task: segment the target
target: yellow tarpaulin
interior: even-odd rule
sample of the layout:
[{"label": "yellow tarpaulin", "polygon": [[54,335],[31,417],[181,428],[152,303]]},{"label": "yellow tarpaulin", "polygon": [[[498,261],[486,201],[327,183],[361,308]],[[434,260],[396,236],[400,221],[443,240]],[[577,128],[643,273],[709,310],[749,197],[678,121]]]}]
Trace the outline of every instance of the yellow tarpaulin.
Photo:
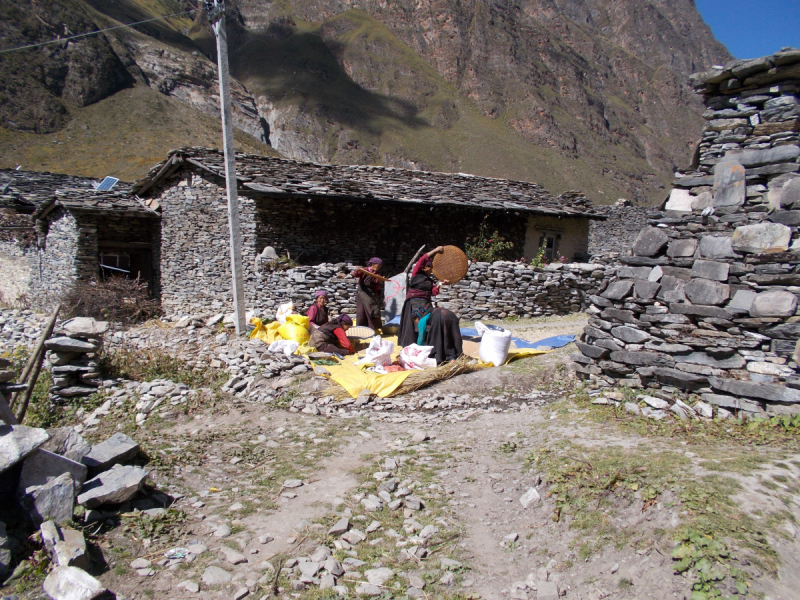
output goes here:
[{"label": "yellow tarpaulin", "polygon": [[366,365],[356,366],[346,360],[335,366],[325,366],[329,373],[332,380],[339,384],[355,399],[365,388],[382,398],[386,397],[398,388],[413,371],[403,371],[392,373],[382,374],[366,371]]}]

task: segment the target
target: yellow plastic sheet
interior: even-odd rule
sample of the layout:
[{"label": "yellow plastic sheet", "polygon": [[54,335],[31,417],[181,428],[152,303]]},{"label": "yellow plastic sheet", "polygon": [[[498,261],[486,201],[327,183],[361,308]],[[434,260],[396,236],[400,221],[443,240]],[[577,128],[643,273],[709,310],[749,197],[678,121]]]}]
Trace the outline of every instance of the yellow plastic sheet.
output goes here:
[{"label": "yellow plastic sheet", "polygon": [[345,388],[352,398],[356,398],[365,388],[382,398],[386,397],[398,388],[413,371],[402,371],[393,373],[381,374],[365,371],[367,365],[356,366],[346,360],[335,366],[326,366],[325,369],[329,372],[332,379]]},{"label": "yellow plastic sheet", "polygon": [[504,364],[508,364],[513,361],[518,359],[545,354],[551,352],[551,350],[522,349],[510,349],[507,357]]}]

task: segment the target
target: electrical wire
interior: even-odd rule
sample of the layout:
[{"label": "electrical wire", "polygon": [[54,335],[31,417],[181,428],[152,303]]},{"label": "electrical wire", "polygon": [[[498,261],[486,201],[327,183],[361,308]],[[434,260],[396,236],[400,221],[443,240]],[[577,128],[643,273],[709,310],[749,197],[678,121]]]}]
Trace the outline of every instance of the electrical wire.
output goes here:
[{"label": "electrical wire", "polygon": [[123,28],[127,28],[146,23],[185,15],[197,9],[192,9],[183,12],[149,19],[137,22],[126,24],[116,26],[91,32],[64,37],[44,42],[3,49],[0,49],[0,54],[21,50],[39,47],[51,44],[66,42],[73,39],[85,37]]}]

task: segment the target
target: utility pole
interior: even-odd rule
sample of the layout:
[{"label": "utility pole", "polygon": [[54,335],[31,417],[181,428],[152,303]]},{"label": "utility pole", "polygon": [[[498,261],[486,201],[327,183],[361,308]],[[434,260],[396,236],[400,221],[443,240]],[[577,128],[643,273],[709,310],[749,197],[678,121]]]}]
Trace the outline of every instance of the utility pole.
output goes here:
[{"label": "utility pole", "polygon": [[230,239],[231,267],[236,333],[240,335],[246,332],[246,315],[244,294],[241,233],[240,229],[234,146],[230,92],[227,41],[224,13],[225,9],[224,0],[206,0],[209,21],[212,25],[216,37],[219,78],[220,102],[223,136]]}]

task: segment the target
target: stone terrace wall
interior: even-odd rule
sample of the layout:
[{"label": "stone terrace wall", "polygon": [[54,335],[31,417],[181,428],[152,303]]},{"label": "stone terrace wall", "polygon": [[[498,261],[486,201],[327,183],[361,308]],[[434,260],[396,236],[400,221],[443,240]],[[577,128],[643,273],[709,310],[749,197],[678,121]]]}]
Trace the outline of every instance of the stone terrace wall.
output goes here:
[{"label": "stone terrace wall", "polygon": [[[606,384],[621,383],[634,386],[673,387],[700,393],[705,401],[724,411],[738,411],[744,415],[800,413],[800,379],[795,348],[800,335],[798,300],[800,293],[800,171],[798,142],[800,70],[775,63],[788,57],[776,55],[755,61],[738,61],[700,81],[709,110],[697,171],[679,178],[664,211],[653,213],[633,245],[633,255],[619,259],[626,264],[600,293],[591,297],[590,320],[574,358],[577,372]],[[792,55],[792,60],[800,64],[800,51],[795,51]]]},{"label": "stone terrace wall", "polygon": [[0,303],[7,306],[18,307],[27,305],[30,288],[30,259],[17,241],[0,241],[0,271],[2,275],[0,283]]},{"label": "stone terrace wall", "polygon": [[604,206],[595,206],[594,211],[608,217],[606,221],[591,221],[589,235],[589,253],[590,257],[599,256],[606,256],[612,253],[618,253],[624,255],[630,254],[630,249],[638,233],[646,225],[648,209],[643,207],[624,205],[608,205]]},{"label": "stone terrace wall", "polygon": [[[498,261],[494,263],[473,263],[465,279],[452,286],[442,286],[442,293],[435,298],[436,303],[453,311],[465,320],[488,319],[502,319],[508,317],[525,318],[578,312],[587,306],[587,297],[597,291],[615,269],[591,264],[554,265],[543,269],[512,262]],[[277,307],[284,302],[293,301],[297,310],[305,310],[312,304],[314,292],[318,289],[328,290],[331,314],[355,313],[355,280],[345,274],[353,265],[344,263],[303,267],[260,274],[255,298],[248,301],[247,309],[267,318],[273,318]],[[206,314],[209,308],[188,303],[178,314]]]}]

